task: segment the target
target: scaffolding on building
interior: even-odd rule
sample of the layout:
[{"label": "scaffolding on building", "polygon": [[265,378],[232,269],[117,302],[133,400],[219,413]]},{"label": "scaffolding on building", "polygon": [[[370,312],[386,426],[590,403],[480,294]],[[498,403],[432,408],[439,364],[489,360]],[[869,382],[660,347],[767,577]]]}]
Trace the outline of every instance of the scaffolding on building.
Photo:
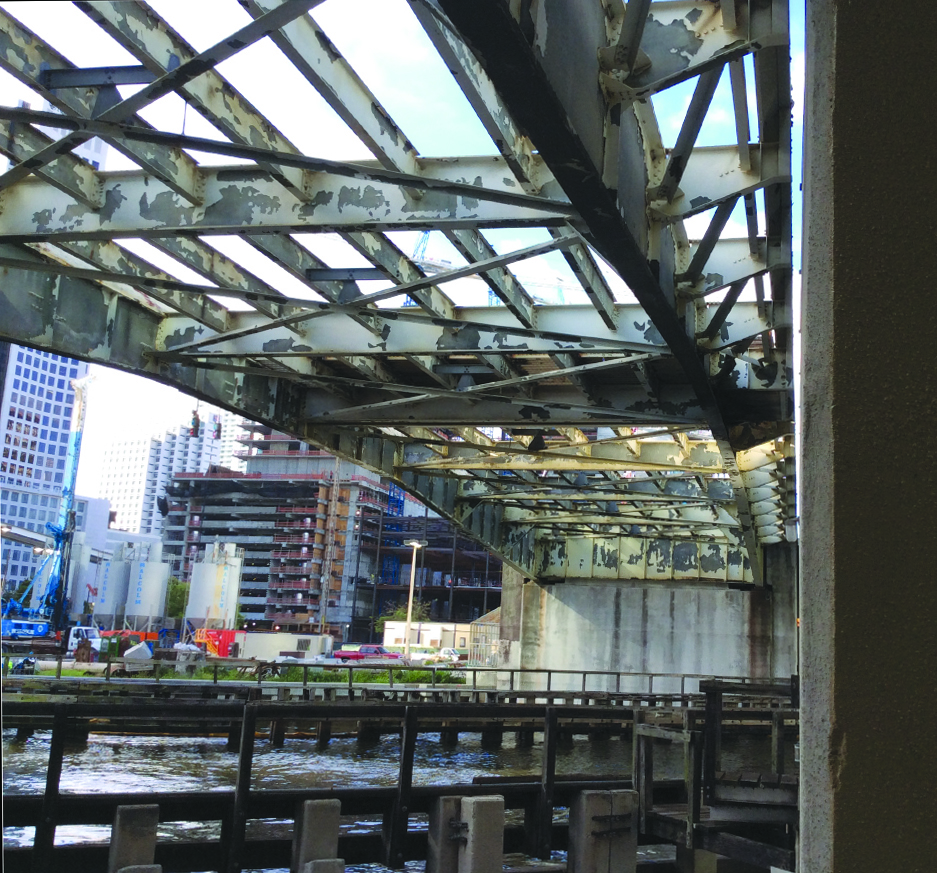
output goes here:
[{"label": "scaffolding on building", "polygon": [[357,580],[350,638],[361,641],[375,639],[375,623],[379,617],[407,601],[413,550],[409,543],[415,539],[426,544],[417,551],[414,600],[428,606],[430,620],[471,622],[500,605],[502,564],[500,559],[445,520],[436,516],[409,498],[408,515],[403,501],[396,501],[391,490],[386,507],[364,507],[359,520],[359,555],[368,555],[371,574],[354,573]]}]

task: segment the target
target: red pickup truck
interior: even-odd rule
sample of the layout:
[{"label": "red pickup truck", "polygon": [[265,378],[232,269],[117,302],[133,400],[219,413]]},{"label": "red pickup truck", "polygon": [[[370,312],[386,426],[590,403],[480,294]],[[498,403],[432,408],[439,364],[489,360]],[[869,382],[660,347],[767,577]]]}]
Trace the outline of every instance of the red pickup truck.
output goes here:
[{"label": "red pickup truck", "polygon": [[332,658],[344,662],[355,660],[376,659],[400,659],[401,655],[397,653],[391,652],[382,646],[376,645],[363,644],[352,648],[340,648],[332,653]]}]

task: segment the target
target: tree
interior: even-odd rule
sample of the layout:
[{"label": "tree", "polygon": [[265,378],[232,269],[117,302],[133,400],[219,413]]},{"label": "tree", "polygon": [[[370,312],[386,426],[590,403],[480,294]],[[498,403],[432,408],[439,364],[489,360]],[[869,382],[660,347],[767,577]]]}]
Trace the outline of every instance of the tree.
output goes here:
[{"label": "tree", "polygon": [[175,577],[170,577],[167,593],[166,608],[167,617],[175,619],[184,617],[190,585],[189,583],[182,581]]},{"label": "tree", "polygon": [[[406,621],[407,615],[407,602],[392,604],[388,604],[380,618],[375,623],[376,632],[382,636],[387,621]],[[414,601],[412,611],[411,622],[427,622],[430,617],[430,605],[422,602]]]}]

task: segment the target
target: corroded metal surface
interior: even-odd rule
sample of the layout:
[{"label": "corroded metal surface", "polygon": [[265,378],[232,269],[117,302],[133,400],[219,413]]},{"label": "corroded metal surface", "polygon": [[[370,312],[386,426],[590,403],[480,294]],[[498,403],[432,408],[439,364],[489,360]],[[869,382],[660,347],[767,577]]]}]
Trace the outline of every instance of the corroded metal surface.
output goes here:
[{"label": "corroded metal surface", "polygon": [[[0,10],[0,65],[62,114],[0,106],[0,150],[11,162],[0,178],[0,333],[5,339],[142,373],[323,446],[393,479],[539,581],[641,579],[678,584],[762,584],[764,549],[785,539],[785,520],[793,517],[789,76],[786,0],[745,0],[735,3],[598,0],[412,0],[399,11],[415,16],[494,144],[490,155],[422,156],[317,20],[315,1],[240,0],[250,21],[210,48],[199,52],[145,3],[87,2],[76,6],[140,65],[127,72],[144,85],[127,99],[100,74],[73,75],[68,44],[52,45]],[[226,78],[217,65],[265,35],[374,156],[351,164],[306,154]],[[583,304],[545,303],[511,269],[520,260],[542,257],[559,250],[581,292]],[[366,296],[342,263],[325,263],[296,234],[335,233],[388,281],[387,290]],[[166,93],[175,93],[227,138],[208,140],[150,126],[138,113]],[[404,228],[441,232],[465,262],[442,268],[409,257],[387,234]],[[695,87],[673,148],[665,148],[653,105],[682,81]],[[72,150],[97,135],[135,163],[135,172],[101,172]],[[730,87],[733,115],[719,144],[695,145],[718,87]],[[498,252],[486,232],[499,227],[539,227],[546,242],[529,251]],[[219,252],[210,237],[235,235],[250,245],[265,267]],[[476,274],[490,306],[466,305],[448,282]],[[144,239],[181,268],[159,267],[120,245],[121,238]],[[202,151],[224,156],[225,167],[192,157]],[[629,292],[614,290],[608,267],[624,280]],[[748,235],[729,221],[735,209]]]}]

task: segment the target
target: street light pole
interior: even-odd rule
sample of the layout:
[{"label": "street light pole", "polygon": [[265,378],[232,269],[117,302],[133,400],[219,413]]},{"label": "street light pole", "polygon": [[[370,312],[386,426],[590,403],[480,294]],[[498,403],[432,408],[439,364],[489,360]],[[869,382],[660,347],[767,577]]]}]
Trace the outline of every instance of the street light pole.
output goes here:
[{"label": "street light pole", "polygon": [[405,660],[409,660],[410,656],[410,639],[416,568],[416,560],[417,550],[425,544],[414,539],[407,543],[413,550],[412,556],[406,624],[405,626],[404,655]]}]

